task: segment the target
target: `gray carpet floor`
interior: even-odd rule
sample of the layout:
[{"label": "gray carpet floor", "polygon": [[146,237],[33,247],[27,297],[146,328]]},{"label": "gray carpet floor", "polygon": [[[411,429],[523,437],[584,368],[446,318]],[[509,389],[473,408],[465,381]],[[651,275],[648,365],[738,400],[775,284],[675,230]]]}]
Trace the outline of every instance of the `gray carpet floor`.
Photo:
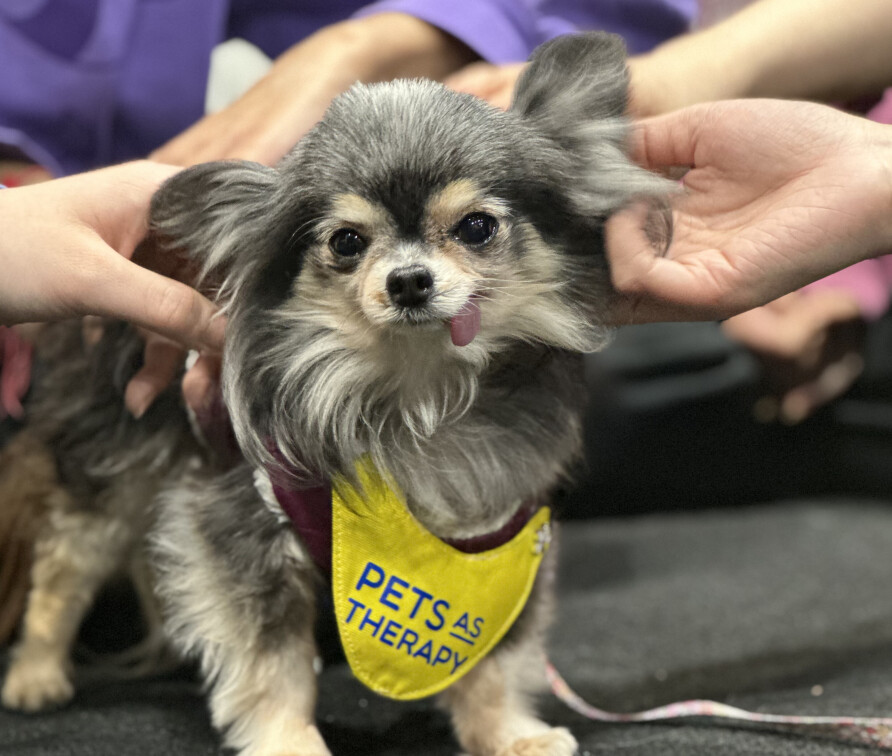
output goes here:
[{"label": "gray carpet floor", "polygon": [[[778,713],[892,715],[892,503],[839,499],[777,503],[752,507],[567,523],[563,531],[560,609],[551,640],[551,658],[576,690],[598,706],[631,711],[686,698],[713,698],[746,708]],[[0,756],[194,756],[220,753],[198,685],[186,674],[110,685],[94,681],[82,686],[71,706],[50,714],[26,716],[0,710]],[[342,665],[333,665],[322,674],[318,721],[335,756],[447,756],[458,752],[445,716],[429,702],[398,704],[374,696],[356,683]],[[549,721],[572,728],[581,744],[581,754],[620,754],[624,756],[849,755],[876,753],[870,749],[700,721],[657,725],[604,725],[587,722],[547,695],[540,707]]]}]

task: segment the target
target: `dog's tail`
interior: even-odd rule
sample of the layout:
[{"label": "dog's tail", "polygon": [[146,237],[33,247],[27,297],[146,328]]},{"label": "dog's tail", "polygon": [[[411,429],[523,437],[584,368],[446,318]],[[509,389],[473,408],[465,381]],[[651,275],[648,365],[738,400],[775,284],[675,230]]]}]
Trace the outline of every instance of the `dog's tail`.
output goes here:
[{"label": "dog's tail", "polygon": [[0,647],[9,642],[19,625],[24,611],[30,584],[30,575],[34,546],[46,515],[46,499],[59,485],[53,455],[45,445],[26,430],[19,433],[0,453]]}]

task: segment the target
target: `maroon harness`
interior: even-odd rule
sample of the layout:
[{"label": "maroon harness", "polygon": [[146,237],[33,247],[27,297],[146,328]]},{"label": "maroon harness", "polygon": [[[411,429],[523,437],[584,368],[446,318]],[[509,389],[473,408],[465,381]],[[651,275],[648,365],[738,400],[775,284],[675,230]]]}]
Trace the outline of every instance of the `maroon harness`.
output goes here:
[{"label": "maroon harness", "polygon": [[[290,521],[295,531],[306,546],[314,562],[324,576],[330,577],[332,550],[332,499],[330,483],[326,482],[314,487],[299,489],[273,483],[273,489],[277,502]],[[537,500],[523,505],[503,526],[493,532],[463,539],[441,539],[445,543],[464,553],[475,554],[495,549],[512,540],[524,527],[541,506]]]},{"label": "maroon harness", "polygon": [[[272,489],[279,506],[288,518],[295,532],[306,546],[314,563],[323,575],[330,578],[332,558],[332,493],[330,481],[322,480],[315,483],[289,483],[288,476],[280,474],[281,468],[287,468],[287,464],[281,454],[273,447],[272,452],[278,463],[277,467],[265,470],[272,484]],[[440,539],[462,553],[474,554],[492,550],[509,542],[518,534],[542,506],[541,500],[534,499],[521,506],[507,522],[495,531],[464,539]],[[240,455],[227,411],[220,395],[212,406],[196,415],[197,424],[206,442],[222,460],[235,461]]]}]

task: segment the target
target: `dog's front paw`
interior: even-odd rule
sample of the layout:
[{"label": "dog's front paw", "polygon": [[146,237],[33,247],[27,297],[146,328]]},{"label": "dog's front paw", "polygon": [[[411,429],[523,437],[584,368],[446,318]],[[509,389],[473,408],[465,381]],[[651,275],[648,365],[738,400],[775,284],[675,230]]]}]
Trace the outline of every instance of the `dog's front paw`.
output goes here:
[{"label": "dog's front paw", "polygon": [[251,746],[239,752],[239,756],[332,756],[316,726],[310,725],[305,727],[301,727],[287,734],[278,733],[273,737],[267,739],[261,738]]},{"label": "dog's front paw", "polygon": [[74,689],[66,669],[57,659],[28,654],[17,657],[9,669],[0,697],[5,707],[27,712],[35,712],[66,703],[73,697]]},{"label": "dog's front paw", "polygon": [[576,740],[566,728],[552,728],[541,734],[531,737],[519,739],[513,743],[506,749],[500,752],[498,756],[572,756],[577,753],[578,745]]}]

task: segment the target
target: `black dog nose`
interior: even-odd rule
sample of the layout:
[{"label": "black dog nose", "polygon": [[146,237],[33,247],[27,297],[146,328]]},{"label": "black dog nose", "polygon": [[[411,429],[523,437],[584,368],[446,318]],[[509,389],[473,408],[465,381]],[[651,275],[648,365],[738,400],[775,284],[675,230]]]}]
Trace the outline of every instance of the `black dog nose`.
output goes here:
[{"label": "black dog nose", "polygon": [[428,269],[421,265],[413,265],[407,267],[395,269],[389,273],[386,279],[386,288],[391,301],[397,306],[406,308],[420,306],[428,300],[433,290],[434,282],[433,276]]}]

